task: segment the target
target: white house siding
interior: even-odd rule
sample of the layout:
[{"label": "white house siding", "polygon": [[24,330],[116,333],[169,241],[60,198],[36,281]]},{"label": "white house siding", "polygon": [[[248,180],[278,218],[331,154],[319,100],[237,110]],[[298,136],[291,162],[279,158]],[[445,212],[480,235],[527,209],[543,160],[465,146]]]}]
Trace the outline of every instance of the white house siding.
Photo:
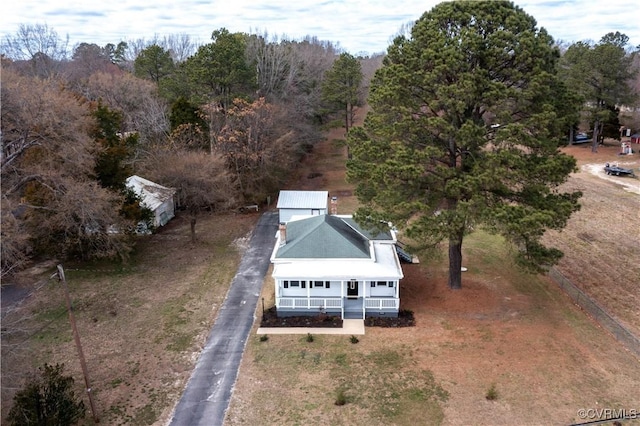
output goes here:
[{"label": "white house siding", "polygon": [[281,223],[290,221],[295,216],[303,216],[322,215],[327,214],[328,191],[310,191],[282,190],[279,194],[277,205],[279,212],[279,219]]},{"label": "white house siding", "polygon": [[[398,281],[384,281],[385,285],[380,285],[380,281],[372,281],[375,283],[375,287],[371,287],[371,281],[367,281],[365,285],[366,293],[366,297],[397,297],[397,291]],[[387,284],[390,282],[392,283],[392,288]]]},{"label": "white house siding", "polygon": [[285,223],[291,221],[293,217],[299,216],[300,217],[315,216],[327,213],[327,209],[304,209],[279,209],[279,223]]},{"label": "white house siding", "polygon": [[[310,281],[306,279],[306,288],[302,289],[301,287],[292,287],[290,284],[286,289],[284,285],[285,280],[280,280],[279,279],[277,286],[279,293],[278,297],[307,297],[308,295],[311,297],[342,297],[341,288],[341,281],[329,281],[330,287],[326,289],[326,286],[320,287],[309,287],[309,282],[313,283],[320,280]],[[292,281],[304,281],[301,279],[299,280],[286,280],[290,283]],[[327,282],[323,280],[322,283]]]}]

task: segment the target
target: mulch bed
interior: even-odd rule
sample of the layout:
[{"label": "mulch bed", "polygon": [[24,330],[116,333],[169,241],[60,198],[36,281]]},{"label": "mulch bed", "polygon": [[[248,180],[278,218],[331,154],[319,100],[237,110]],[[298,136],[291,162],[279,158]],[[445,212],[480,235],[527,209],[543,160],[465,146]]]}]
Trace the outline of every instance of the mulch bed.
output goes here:
[{"label": "mulch bed", "polygon": [[[344,322],[340,317],[328,315],[298,316],[278,317],[275,306],[264,311],[260,325],[262,327],[304,327],[330,328],[341,328]],[[415,326],[415,319],[412,311],[408,310],[401,310],[397,318],[385,317],[369,317],[365,319],[365,326],[374,327],[406,327]]]},{"label": "mulch bed", "polygon": [[415,321],[414,316],[412,311],[408,310],[400,310],[397,318],[387,317],[371,317],[365,318],[365,326],[374,327],[410,327],[415,326]]},{"label": "mulch bed", "polygon": [[296,316],[278,317],[274,306],[264,312],[261,322],[261,327],[311,327],[334,328],[341,328],[343,324],[343,321],[340,317],[328,315],[300,316]]}]

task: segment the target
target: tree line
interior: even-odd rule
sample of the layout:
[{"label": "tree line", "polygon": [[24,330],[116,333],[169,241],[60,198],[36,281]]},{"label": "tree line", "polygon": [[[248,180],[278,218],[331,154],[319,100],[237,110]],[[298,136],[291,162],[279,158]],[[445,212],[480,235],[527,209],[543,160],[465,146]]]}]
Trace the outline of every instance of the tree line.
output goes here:
[{"label": "tree line", "polygon": [[[224,211],[249,203],[260,203],[276,192],[299,161],[320,138],[323,127],[342,117],[353,120],[354,107],[363,103],[367,74],[370,78],[382,57],[356,58],[335,48],[332,44],[310,37],[296,41],[271,37],[267,34],[232,33],[224,28],[213,31],[210,42],[198,45],[184,35],[109,44],[80,43],[72,48],[47,25],[21,25],[17,33],[2,41],[2,276],[20,270],[33,256],[53,256],[60,259],[127,258],[135,244],[135,225],[150,218],[150,212],[140,206],[140,199],[124,186],[126,178],[134,173],[177,190],[176,203],[190,218],[193,239],[198,216],[204,211]],[[348,65],[347,81],[330,77]],[[342,98],[346,86],[349,98]]]},{"label": "tree line", "polygon": [[[32,256],[42,254],[76,258],[119,257],[125,260],[135,241],[131,232],[112,233],[110,229],[129,230],[149,216],[123,182],[133,172],[177,190],[177,202],[190,217],[192,239],[200,212],[225,210],[247,203],[260,202],[278,190],[289,172],[320,138],[320,128],[336,122],[348,132],[348,178],[358,185],[357,194],[364,207],[357,214],[364,221],[392,220],[423,248],[448,240],[451,264],[450,286],[459,288],[462,238],[480,223],[514,242],[521,264],[535,271],[557,261],[562,254],[539,243],[546,229],[561,229],[578,206],[579,193],[564,194],[558,189],[575,168],[575,161],[559,152],[585,124],[592,130],[594,152],[605,136],[620,138],[619,108],[637,103],[638,48],[629,47],[627,36],[618,32],[605,35],[599,42],[582,41],[561,46],[523,10],[507,1],[442,3],[411,25],[401,29],[385,55],[359,59],[311,36],[297,41],[257,34],[231,33],[223,27],[212,32],[211,42],[199,45],[182,35],[104,45],[82,43],[72,48],[46,25],[25,25],[2,43],[2,275],[20,268]],[[352,128],[355,108],[366,102],[372,107],[362,128]]]}]

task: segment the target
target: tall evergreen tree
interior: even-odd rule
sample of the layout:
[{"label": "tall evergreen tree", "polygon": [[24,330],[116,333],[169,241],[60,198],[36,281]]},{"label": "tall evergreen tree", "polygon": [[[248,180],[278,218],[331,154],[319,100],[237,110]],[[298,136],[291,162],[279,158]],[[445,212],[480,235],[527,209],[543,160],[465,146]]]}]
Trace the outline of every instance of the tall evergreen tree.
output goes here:
[{"label": "tall evergreen tree", "polygon": [[359,61],[354,57],[347,53],[342,53],[334,63],[333,67],[325,73],[325,77],[322,86],[322,96],[324,101],[338,106],[343,110],[345,121],[345,129],[348,132],[353,122],[354,116],[354,108],[358,105],[360,97],[360,87],[363,77]]},{"label": "tall evergreen tree", "polygon": [[126,178],[132,174],[132,169],[126,162],[137,142],[138,134],[124,135],[120,133],[123,116],[119,111],[111,110],[106,106],[98,104],[93,114],[98,123],[91,134],[99,144],[101,149],[97,157],[95,169],[98,181],[102,187],[119,191],[123,189]]},{"label": "tall evergreen tree", "polygon": [[588,113],[593,126],[593,136],[592,151],[596,152],[601,139],[604,123],[610,121],[611,107],[617,105],[630,105],[637,99],[637,95],[631,87],[632,81],[637,72],[633,67],[633,57],[638,51],[627,50],[629,37],[624,34],[616,32],[607,34],[596,44],[585,42],[578,42],[570,46],[562,57],[561,75],[565,80],[570,88],[580,95],[584,102],[584,108]]},{"label": "tall evergreen tree", "polygon": [[184,65],[185,70],[193,89],[194,98],[197,103],[204,103],[215,101],[224,109],[230,106],[234,98],[252,93],[256,89],[255,74],[247,61],[245,53],[246,41],[246,35],[239,33],[230,33],[227,29],[223,28],[212,33],[213,42],[200,47],[195,55],[189,58]]},{"label": "tall evergreen tree", "polygon": [[174,69],[174,64],[170,52],[155,44],[143,50],[134,61],[134,71],[136,76],[142,78],[149,79],[159,85],[162,79],[170,75]]},{"label": "tall evergreen tree", "polygon": [[540,241],[546,229],[561,229],[578,206],[579,193],[563,193],[558,188],[575,169],[575,159],[558,151],[559,140],[564,124],[555,98],[563,87],[555,77],[558,52],[546,30],[536,28],[536,21],[513,3],[505,1],[480,2],[458,1],[440,3],[415,22],[410,37],[399,35],[390,46],[382,68],[375,74],[368,101],[371,108],[363,128],[353,128],[347,138],[353,157],[348,163],[348,178],[357,184],[356,193],[363,205],[356,214],[359,221],[374,223],[392,221],[416,242],[432,247],[445,240],[449,247],[449,287],[461,288],[462,245],[464,236],[481,226],[503,235],[517,247],[516,261],[537,272],[561,258],[560,250],[544,247]]}]

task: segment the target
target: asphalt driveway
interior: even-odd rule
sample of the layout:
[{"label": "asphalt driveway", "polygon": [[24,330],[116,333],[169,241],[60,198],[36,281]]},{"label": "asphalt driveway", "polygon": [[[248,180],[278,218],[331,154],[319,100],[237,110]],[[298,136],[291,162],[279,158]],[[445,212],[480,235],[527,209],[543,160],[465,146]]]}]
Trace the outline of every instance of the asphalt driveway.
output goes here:
[{"label": "asphalt driveway", "polygon": [[269,212],[263,213],[253,232],[248,249],[245,253],[205,345],[183,394],[176,407],[170,424],[178,426],[211,426],[222,425],[224,418],[237,377],[246,342],[253,324],[255,311],[264,277],[269,267],[269,259],[275,242],[278,220],[278,212]]}]

